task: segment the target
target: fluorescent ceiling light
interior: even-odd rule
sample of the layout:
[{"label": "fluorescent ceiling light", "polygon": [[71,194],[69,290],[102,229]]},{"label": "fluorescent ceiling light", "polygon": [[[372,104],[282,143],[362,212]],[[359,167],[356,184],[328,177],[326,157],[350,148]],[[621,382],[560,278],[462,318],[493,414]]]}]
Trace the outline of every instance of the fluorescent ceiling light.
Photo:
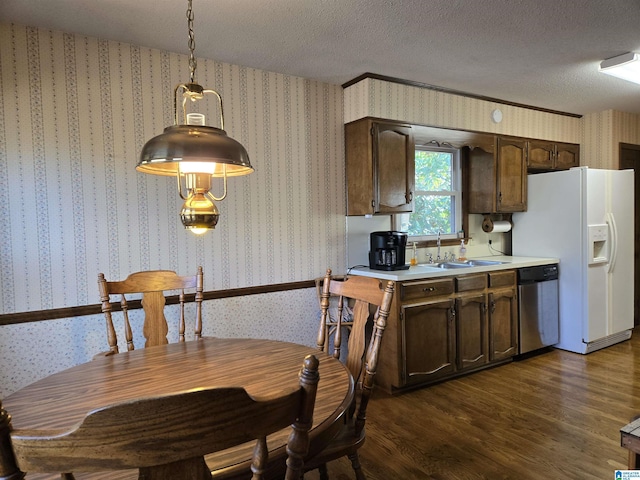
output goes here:
[{"label": "fluorescent ceiling light", "polygon": [[599,71],[635,83],[640,84],[640,58],[638,54],[631,52],[611,58],[607,59],[601,62],[599,67]]}]

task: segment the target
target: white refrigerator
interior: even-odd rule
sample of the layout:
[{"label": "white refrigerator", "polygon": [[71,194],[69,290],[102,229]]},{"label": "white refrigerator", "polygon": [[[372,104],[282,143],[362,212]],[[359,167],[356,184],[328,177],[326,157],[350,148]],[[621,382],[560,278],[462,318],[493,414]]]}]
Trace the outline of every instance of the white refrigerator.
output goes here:
[{"label": "white refrigerator", "polygon": [[559,342],[555,347],[582,354],[586,354],[630,338],[634,320],[634,176],[633,170],[605,170],[577,167],[570,170],[528,175],[528,211],[513,215],[512,243],[512,255],[559,257],[559,313],[560,329]]}]

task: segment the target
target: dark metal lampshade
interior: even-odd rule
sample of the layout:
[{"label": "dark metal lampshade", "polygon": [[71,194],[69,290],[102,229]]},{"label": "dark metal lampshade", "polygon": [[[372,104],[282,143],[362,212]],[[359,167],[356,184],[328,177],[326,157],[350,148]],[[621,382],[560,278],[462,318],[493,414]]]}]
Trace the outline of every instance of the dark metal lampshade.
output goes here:
[{"label": "dark metal lampshade", "polygon": [[215,168],[212,175],[216,177],[248,175],[254,171],[245,148],[238,142],[232,138],[228,137],[225,131],[216,127],[195,125],[174,125],[165,128],[163,133],[149,140],[143,147],[136,170],[143,173],[172,176],[178,175],[180,162],[206,162],[215,163]]}]

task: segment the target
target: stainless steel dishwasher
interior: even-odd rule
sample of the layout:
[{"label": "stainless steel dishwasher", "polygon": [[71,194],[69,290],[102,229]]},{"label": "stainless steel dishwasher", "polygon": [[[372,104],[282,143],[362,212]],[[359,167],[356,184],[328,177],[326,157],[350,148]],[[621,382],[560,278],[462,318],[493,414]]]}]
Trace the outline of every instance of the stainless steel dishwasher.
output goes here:
[{"label": "stainless steel dishwasher", "polygon": [[559,342],[559,316],[558,293],[558,280],[559,268],[556,264],[527,267],[518,269],[518,288],[519,300],[518,304],[519,316],[519,354],[527,353]]}]

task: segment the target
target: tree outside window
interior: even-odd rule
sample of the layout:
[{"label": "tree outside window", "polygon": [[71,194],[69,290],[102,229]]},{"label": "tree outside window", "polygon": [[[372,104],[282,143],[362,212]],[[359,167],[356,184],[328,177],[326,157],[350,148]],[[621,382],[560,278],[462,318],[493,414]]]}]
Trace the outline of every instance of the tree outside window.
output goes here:
[{"label": "tree outside window", "polygon": [[431,147],[417,147],[415,154],[415,180],[414,213],[399,216],[401,221],[400,230],[405,231],[414,240],[437,236],[439,232],[444,236],[455,236],[461,229],[461,201],[459,155],[458,150],[454,149]]}]

